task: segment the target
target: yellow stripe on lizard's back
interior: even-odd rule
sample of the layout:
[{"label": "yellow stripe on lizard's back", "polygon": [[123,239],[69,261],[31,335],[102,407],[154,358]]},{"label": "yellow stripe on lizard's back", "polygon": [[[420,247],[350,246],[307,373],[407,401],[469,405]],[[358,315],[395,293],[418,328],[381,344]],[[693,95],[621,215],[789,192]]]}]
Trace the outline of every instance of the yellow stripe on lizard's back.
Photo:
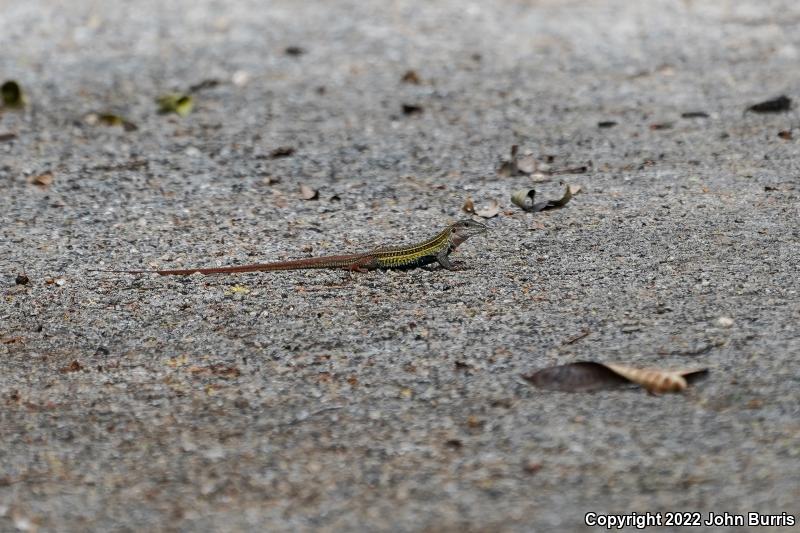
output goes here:
[{"label": "yellow stripe on lizard's back", "polygon": [[445,247],[449,246],[449,237],[451,229],[447,228],[434,237],[428,240],[418,244],[406,247],[398,246],[399,247],[380,248],[374,251],[376,259],[380,266],[385,267],[413,267],[434,262],[436,254]]}]

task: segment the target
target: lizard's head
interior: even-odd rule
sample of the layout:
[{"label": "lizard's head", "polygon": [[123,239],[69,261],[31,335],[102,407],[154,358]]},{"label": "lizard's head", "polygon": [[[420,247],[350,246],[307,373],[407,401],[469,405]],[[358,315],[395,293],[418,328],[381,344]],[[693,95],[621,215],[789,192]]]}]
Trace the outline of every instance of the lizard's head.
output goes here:
[{"label": "lizard's head", "polygon": [[464,219],[454,223],[451,227],[451,239],[456,247],[472,236],[481,234],[486,232],[488,228],[483,224],[474,221],[470,219]]}]

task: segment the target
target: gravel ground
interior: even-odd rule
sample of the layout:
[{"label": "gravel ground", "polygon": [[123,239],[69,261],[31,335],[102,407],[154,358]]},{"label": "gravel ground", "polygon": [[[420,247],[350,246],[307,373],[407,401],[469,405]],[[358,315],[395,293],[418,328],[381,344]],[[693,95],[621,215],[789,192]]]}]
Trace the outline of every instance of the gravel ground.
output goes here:
[{"label": "gravel ground", "polygon": [[[0,531],[196,530],[201,531],[583,531],[584,514],[670,511],[792,513],[800,520],[800,309],[799,136],[798,112],[746,113],[748,106],[779,95],[799,96],[800,5],[787,1],[410,1],[96,1],[0,0],[0,77],[20,81],[30,101],[25,110],[0,113],[0,161]],[[496,199],[502,205],[488,235],[470,240],[453,256],[465,266],[459,271],[369,272],[309,271],[181,278],[88,273],[87,269],[232,265],[365,249],[423,238],[458,218],[468,195],[480,206]],[[635,389],[578,394],[540,391],[518,377],[541,367],[580,360],[617,361],[646,366],[710,368],[709,378],[682,394],[654,396]],[[554,170],[588,165],[582,174],[500,177],[497,167],[515,143]],[[510,205],[510,192],[534,185],[542,197],[559,197],[563,181],[583,188],[566,208],[529,215]],[[195,109],[188,117],[156,114],[155,96],[207,82],[194,93]],[[133,131],[86,121],[91,112],[117,112],[139,128]],[[320,189],[319,200],[303,201],[299,185]],[[31,183],[49,173],[51,185]]]}]

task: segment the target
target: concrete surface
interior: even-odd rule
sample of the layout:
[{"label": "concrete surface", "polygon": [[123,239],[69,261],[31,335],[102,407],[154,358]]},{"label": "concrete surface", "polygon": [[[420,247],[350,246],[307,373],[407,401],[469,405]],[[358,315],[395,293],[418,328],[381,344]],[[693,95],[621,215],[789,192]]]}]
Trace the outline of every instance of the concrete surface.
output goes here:
[{"label": "concrete surface", "polygon": [[[793,1],[368,1],[18,2],[0,1],[0,77],[21,82],[31,102],[24,112],[2,111],[0,132],[17,134],[0,145],[0,531],[58,531],[582,531],[585,512],[800,513],[800,308],[798,199],[800,139],[797,110],[773,114],[744,113],[749,105],[783,94],[799,97],[800,7]],[[480,204],[496,199],[503,207],[488,237],[471,240],[456,255],[466,270],[373,273],[293,272],[185,279],[87,273],[87,268],[224,265],[356,250],[424,237],[463,215],[459,209],[468,195]],[[587,359],[669,367],[706,366],[710,378],[681,395],[651,396],[637,390],[574,394],[537,391],[518,376],[548,365]],[[514,143],[556,169],[590,164],[588,173],[545,178],[497,176],[496,169]],[[534,184],[542,197],[560,195],[560,179],[584,188],[564,210],[524,214],[509,202],[511,192]],[[221,82],[195,93],[195,111],[187,117],[157,115],[154,97],[208,80]],[[125,116],[138,130],[88,124],[86,114],[111,111]],[[300,183],[321,190],[318,202],[300,199]],[[30,180],[48,172],[53,184],[39,187]],[[278,147],[295,148],[288,157],[272,157]],[[400,81],[410,68],[421,83]],[[404,114],[402,105],[422,106],[419,113]],[[708,118],[680,117],[701,110]],[[23,271],[30,283],[14,284]]]}]

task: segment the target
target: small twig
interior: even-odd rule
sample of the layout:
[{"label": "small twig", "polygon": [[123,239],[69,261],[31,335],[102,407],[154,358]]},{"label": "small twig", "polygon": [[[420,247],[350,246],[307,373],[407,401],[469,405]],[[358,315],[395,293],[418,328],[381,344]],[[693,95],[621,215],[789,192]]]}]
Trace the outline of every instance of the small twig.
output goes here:
[{"label": "small twig", "polygon": [[339,405],[334,405],[321,408],[306,415],[301,417],[297,417],[293,420],[283,425],[290,426],[295,425],[308,419],[319,414],[329,411],[341,409],[345,406]]},{"label": "small twig", "polygon": [[562,342],[562,345],[570,345],[584,338],[590,334],[591,330],[587,329],[569,338]]}]

